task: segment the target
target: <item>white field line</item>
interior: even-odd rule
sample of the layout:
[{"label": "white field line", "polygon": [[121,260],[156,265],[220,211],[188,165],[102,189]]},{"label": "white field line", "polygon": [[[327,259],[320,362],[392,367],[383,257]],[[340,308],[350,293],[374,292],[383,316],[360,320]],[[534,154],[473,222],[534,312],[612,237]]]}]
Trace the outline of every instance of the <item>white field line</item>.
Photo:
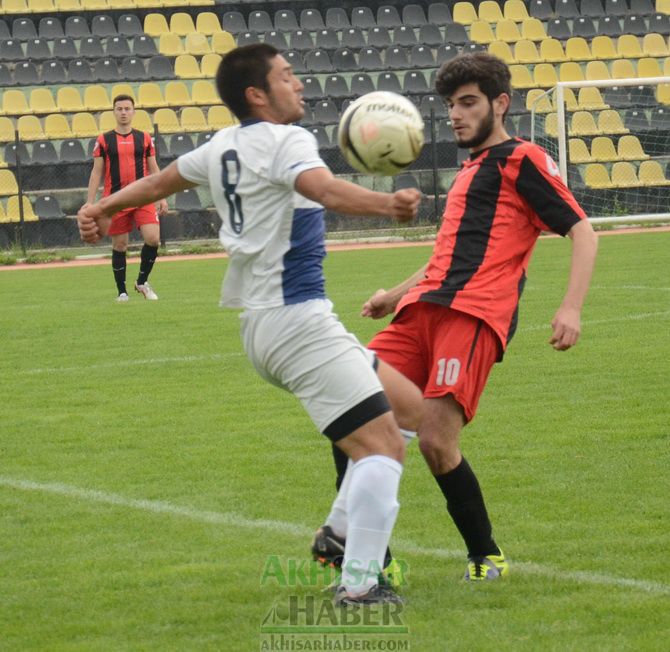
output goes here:
[{"label": "white field line", "polygon": [[[617,323],[621,322],[636,321],[659,317],[670,317],[670,310],[665,311],[645,313],[635,313],[618,317],[606,319],[586,320],[582,322],[582,326],[591,326],[595,325]],[[549,331],[551,327],[548,321],[547,324],[539,325],[531,325],[519,328],[517,332],[527,332],[543,330]]]},{"label": "white field line", "polygon": [[[0,486],[21,491],[31,491],[62,496],[71,499],[133,509],[156,514],[175,516],[202,523],[277,532],[307,539],[312,536],[315,528],[283,521],[264,519],[251,519],[232,513],[199,510],[176,505],[163,501],[135,499],[116,494],[58,483],[42,483],[5,476],[0,476]],[[514,571],[548,578],[555,581],[569,581],[584,585],[594,585],[636,590],[658,595],[670,595],[670,585],[656,582],[626,578],[597,573],[577,571],[566,571],[555,567],[514,560],[513,565]],[[445,559],[459,559],[463,557],[462,551],[424,548],[409,540],[394,540],[394,548],[409,554]]]}]

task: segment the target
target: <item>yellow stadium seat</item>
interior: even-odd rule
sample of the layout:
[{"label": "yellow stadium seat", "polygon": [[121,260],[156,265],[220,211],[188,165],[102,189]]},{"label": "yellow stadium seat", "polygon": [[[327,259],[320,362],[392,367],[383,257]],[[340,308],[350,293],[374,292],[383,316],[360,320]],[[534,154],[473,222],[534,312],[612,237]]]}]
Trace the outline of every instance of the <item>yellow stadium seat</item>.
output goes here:
[{"label": "yellow stadium seat", "polygon": [[496,39],[507,42],[516,42],[522,39],[522,36],[515,22],[508,19],[502,19],[496,26]]},{"label": "yellow stadium seat", "polygon": [[460,1],[455,3],[452,11],[453,21],[456,23],[460,23],[464,25],[471,25],[474,21],[478,20],[477,12],[473,4],[469,2]]},{"label": "yellow stadium seat", "polygon": [[612,165],[611,176],[612,185],[619,188],[630,187],[636,187],[641,185],[637,175],[637,171],[634,165],[629,162],[617,162]]},{"label": "yellow stadium seat", "polygon": [[66,12],[75,11],[79,11],[82,9],[80,0],[54,0],[54,4],[56,11]]},{"label": "yellow stadium seat", "polygon": [[492,0],[483,0],[479,3],[478,12],[479,19],[495,24],[504,18],[499,4]]},{"label": "yellow stadium seat", "polygon": [[586,63],[585,76],[587,80],[610,80],[611,76],[607,65],[602,61],[590,61]]},{"label": "yellow stadium seat", "polygon": [[203,77],[197,60],[193,55],[181,54],[175,60],[175,76],[179,78],[194,79]]},{"label": "yellow stadium seat", "polygon": [[580,81],[584,81],[584,74],[580,65],[580,64],[574,61],[560,63],[559,72],[559,81],[563,82]]},{"label": "yellow stadium seat", "polygon": [[171,32],[164,14],[157,13],[151,13],[146,15],[144,22],[144,32],[149,36],[154,37],[159,37],[163,34]]},{"label": "yellow stadium seat", "polygon": [[571,164],[580,164],[592,162],[592,157],[585,142],[581,139],[577,138],[570,138],[568,142],[569,160]]},{"label": "yellow stadium seat", "polygon": [[645,34],[643,38],[642,49],[645,56],[654,57],[667,57],[670,53],[666,40],[661,34],[655,33]]},{"label": "yellow stadium seat", "polygon": [[214,85],[210,80],[198,80],[193,83],[191,91],[193,103],[197,105],[206,105],[219,104],[221,101]]},{"label": "yellow stadium seat", "polygon": [[73,136],[79,138],[86,137],[90,138],[99,135],[98,125],[93,115],[89,112],[80,112],[74,114],[72,117],[72,130]]},{"label": "yellow stadium seat", "polygon": [[[165,7],[181,7],[185,4],[183,0],[162,0],[162,6]],[[201,3],[204,5],[205,3],[206,2]]]},{"label": "yellow stadium seat", "polygon": [[30,92],[30,107],[32,112],[38,114],[54,113],[59,111],[59,109],[55,102],[50,89],[46,88],[38,88],[40,89],[35,89]]},{"label": "yellow stadium seat", "polygon": [[607,134],[624,134],[629,133],[630,130],[624,126],[620,115],[618,111],[609,109],[600,112],[598,116],[598,126],[600,133]]},{"label": "yellow stadium seat", "polygon": [[542,57],[538,51],[534,42],[526,39],[521,39],[514,44],[514,57],[518,63],[522,63],[535,64],[543,61]]},{"label": "yellow stadium seat", "polygon": [[0,195],[4,196],[11,195],[16,195],[18,192],[18,185],[14,173],[10,170],[0,170]]},{"label": "yellow stadium seat", "polygon": [[[120,95],[127,95],[131,97],[136,101],[137,99],[136,94],[133,88],[130,84],[126,83],[113,84],[110,94],[110,97],[112,100],[116,97]],[[111,108],[111,101],[110,103],[108,108]]]},{"label": "yellow stadium seat", "polygon": [[656,98],[659,103],[666,105],[670,105],[670,84],[659,84],[656,91]]},{"label": "yellow stadium seat", "polygon": [[611,64],[611,69],[612,79],[619,79],[634,78],[638,76],[634,65],[632,61],[628,59],[616,59]]},{"label": "yellow stadium seat", "polygon": [[624,135],[619,138],[617,146],[617,153],[620,160],[645,160],[651,158],[643,150],[641,143],[638,137],[631,135]]},{"label": "yellow stadium seat", "polygon": [[[563,99],[565,107],[567,111],[575,111],[579,110],[579,107],[573,89],[569,88],[563,88]],[[552,95],[552,101],[555,111],[557,104],[557,94],[555,91]]]},{"label": "yellow stadium seat", "polygon": [[25,14],[30,12],[28,7],[27,0],[3,0],[2,7],[3,13],[8,14]]},{"label": "yellow stadium seat", "polygon": [[521,25],[521,34],[523,38],[535,41],[541,41],[547,37],[545,28],[542,22],[536,18],[528,18],[523,21]]},{"label": "yellow stadium seat", "polygon": [[213,12],[199,12],[196,17],[196,31],[207,36],[211,36],[222,31],[221,24],[217,15]]},{"label": "yellow stadium seat", "polygon": [[657,12],[666,14],[670,14],[670,0],[656,0],[655,7]]},{"label": "yellow stadium seat", "polygon": [[202,56],[211,52],[212,52],[208,38],[203,34],[194,33],[186,35],[184,43],[184,52],[197,56]]},{"label": "yellow stadium seat", "polygon": [[[2,202],[0,202],[0,223],[7,223],[9,222],[9,218],[6,214],[4,206]],[[1,167],[6,167],[6,162],[5,164],[3,160],[4,165],[0,166]]]},{"label": "yellow stadium seat", "polygon": [[84,90],[84,98],[83,102],[84,106],[87,111],[94,111],[107,110],[112,108],[111,100],[105,87],[101,85],[93,85],[91,86],[86,86]]},{"label": "yellow stadium seat", "polygon": [[190,105],[192,102],[188,87],[184,82],[178,81],[169,81],[165,87],[165,95],[166,105],[170,107],[181,107]]},{"label": "yellow stadium seat", "polygon": [[201,62],[201,69],[202,77],[209,78],[214,78],[223,57],[220,54],[212,53],[203,56]]},{"label": "yellow stadium seat", "polygon": [[165,107],[169,104],[163,96],[163,93],[159,84],[154,82],[146,82],[139,85],[136,106],[138,108],[156,108]]},{"label": "yellow stadium seat", "polygon": [[574,62],[587,61],[594,58],[588,43],[583,37],[572,37],[567,40],[565,50],[566,57]]},{"label": "yellow stadium seat", "polygon": [[513,88],[534,88],[536,85],[528,67],[524,65],[510,65],[511,76],[511,80]]},{"label": "yellow stadium seat", "polygon": [[98,132],[102,133],[115,130],[116,126],[116,121],[115,116],[113,111],[108,110],[100,113],[98,119]]},{"label": "yellow stadium seat", "polygon": [[557,114],[554,112],[546,114],[544,124],[544,133],[548,136],[554,138],[558,138],[558,123]]},{"label": "yellow stadium seat", "polygon": [[25,115],[19,117],[17,121],[17,127],[19,134],[19,138],[23,140],[41,140],[46,137],[41,123],[38,117],[31,115]]},{"label": "yellow stadium seat", "polygon": [[5,90],[2,96],[2,114],[11,115],[23,115],[32,113],[25,95],[22,90],[11,89],[13,90]]},{"label": "yellow stadium seat", "polygon": [[14,123],[11,118],[5,117],[0,117],[0,142],[11,142],[15,141],[15,127]]},{"label": "yellow stadium seat", "polygon": [[549,98],[549,94],[545,91],[541,89],[530,89],[526,96],[526,108],[530,111],[534,111],[537,113],[549,113],[555,111]]},{"label": "yellow stadium seat", "polygon": [[107,0],[81,0],[82,10],[87,11],[106,11],[109,7]]},{"label": "yellow stadium seat", "polygon": [[135,0],[108,0],[109,9],[135,9],[136,7]]},{"label": "yellow stadium seat", "polygon": [[222,105],[215,106],[211,106],[208,110],[207,115],[207,123],[210,130],[218,130],[232,125],[237,123],[237,120],[226,106]]},{"label": "yellow stadium seat", "polygon": [[509,19],[519,23],[528,18],[529,16],[525,3],[521,0],[507,0],[504,4],[503,14],[506,19]]},{"label": "yellow stadium seat", "polygon": [[649,160],[641,162],[639,169],[639,179],[641,184],[648,186],[665,186],[670,185],[670,181],[665,176],[663,169],[658,161]]},{"label": "yellow stadium seat", "polygon": [[152,119],[150,115],[146,110],[142,109],[137,109],[133,121],[133,128],[142,131],[148,132],[153,135],[154,131],[154,127]]},{"label": "yellow stadium seat", "polygon": [[591,42],[591,50],[593,58],[599,60],[608,60],[618,58],[616,47],[614,42],[610,36],[600,35],[593,38]]},{"label": "yellow stadium seat", "polygon": [[160,133],[176,133],[181,131],[181,127],[179,122],[179,118],[174,110],[170,108],[162,108],[155,111],[153,115],[153,121],[155,126],[157,126]]},{"label": "yellow stadium seat", "polygon": [[618,160],[618,155],[613,142],[608,136],[596,136],[591,143],[591,155],[594,162],[609,162]]},{"label": "yellow stadium seat", "polygon": [[664,60],[663,65],[663,75],[666,76],[670,76],[670,57],[668,57]]},{"label": "yellow stadium seat", "polygon": [[590,112],[584,111],[576,111],[572,116],[569,133],[570,136],[593,136],[602,133],[599,129],[593,116]]},{"label": "yellow stadium seat", "polygon": [[558,81],[556,71],[553,65],[546,63],[540,63],[535,66],[533,74],[534,82],[533,86],[538,87],[554,87]]},{"label": "yellow stadium seat", "polygon": [[74,87],[65,86],[58,88],[56,99],[56,103],[60,111],[65,112],[73,112],[82,111],[84,106],[83,101],[78,88]]},{"label": "yellow stadium seat", "polygon": [[46,13],[48,12],[53,13],[56,9],[53,0],[28,0],[28,8],[31,13]]},{"label": "yellow stadium seat", "polygon": [[44,131],[47,138],[52,139],[63,139],[72,138],[73,136],[68,120],[65,115],[59,114],[50,114],[45,117],[44,124]]},{"label": "yellow stadium seat", "polygon": [[646,57],[639,60],[637,64],[637,76],[640,78],[647,78],[662,77],[663,73],[661,68],[657,59],[652,57]]},{"label": "yellow stadium seat", "polygon": [[170,18],[170,31],[181,36],[185,36],[196,32],[195,25],[190,14],[183,12],[176,12]]},{"label": "yellow stadium seat", "polygon": [[541,61],[549,63],[559,63],[567,60],[563,47],[560,41],[554,38],[545,38],[540,43],[540,48],[539,52]]},{"label": "yellow stadium seat", "polygon": [[595,111],[610,108],[609,105],[604,102],[600,90],[596,87],[584,87],[579,89],[578,94],[578,108],[584,110]]},{"label": "yellow stadium seat", "polygon": [[163,6],[162,0],[134,0],[136,8],[141,9],[148,9],[159,8]]},{"label": "yellow stadium seat", "polygon": [[625,34],[617,38],[617,56],[621,58],[639,58],[643,56],[643,54],[638,37],[631,34]]},{"label": "yellow stadium seat", "polygon": [[171,33],[165,33],[160,36],[159,40],[158,51],[162,54],[169,57],[175,57],[185,53],[185,51],[182,38],[179,35]]},{"label": "yellow stadium seat", "polygon": [[211,48],[213,52],[220,54],[224,54],[230,51],[236,47],[236,44],[232,34],[226,31],[221,31],[223,32],[213,34],[211,40]]},{"label": "yellow stadium seat", "polygon": [[470,27],[470,40],[476,43],[485,44],[493,42],[496,38],[491,26],[488,22],[481,20],[475,20]]},{"label": "yellow stadium seat", "polygon": [[[21,218],[19,199],[18,195],[13,195],[7,198],[6,215],[10,222],[19,222]],[[32,205],[29,199],[25,194],[22,198],[23,216],[23,221],[38,221],[38,216],[34,213]]]},{"label": "yellow stadium seat", "polygon": [[501,41],[494,41],[488,45],[488,50],[489,54],[493,55],[505,61],[509,65],[517,62],[508,43]]},{"label": "yellow stadium seat", "polygon": [[191,107],[190,106],[183,109],[180,116],[180,122],[182,131],[189,132],[204,132],[209,131],[206,118],[201,107]]},{"label": "yellow stadium seat", "polygon": [[601,163],[591,163],[586,166],[584,173],[584,181],[586,186],[591,188],[602,189],[612,188],[613,186],[606,166]]}]

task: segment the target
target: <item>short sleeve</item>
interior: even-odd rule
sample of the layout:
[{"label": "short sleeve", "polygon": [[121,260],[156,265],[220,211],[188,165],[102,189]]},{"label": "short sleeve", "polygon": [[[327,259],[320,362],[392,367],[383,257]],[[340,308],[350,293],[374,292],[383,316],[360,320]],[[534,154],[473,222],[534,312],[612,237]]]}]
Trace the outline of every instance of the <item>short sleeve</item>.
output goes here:
[{"label": "short sleeve", "polygon": [[306,170],[321,167],[327,167],[319,155],[317,141],[311,133],[301,127],[292,127],[284,139],[280,143],[269,170],[270,180],[274,183],[294,187],[297,177]]},{"label": "short sleeve", "polygon": [[102,136],[98,136],[98,138],[96,139],[92,153],[93,158],[97,158],[104,157],[105,154],[104,149],[104,141]]},{"label": "short sleeve", "polygon": [[192,151],[182,155],[177,160],[177,165],[179,173],[183,178],[193,183],[200,185],[209,185],[208,166],[211,141],[209,141]]},{"label": "short sleeve", "polygon": [[537,216],[536,225],[543,230],[550,230],[558,234],[565,236],[575,224],[587,216],[561,178],[558,167],[551,157],[542,149],[538,147],[531,147],[526,150],[520,163],[519,172],[516,183],[517,192],[526,200]]}]

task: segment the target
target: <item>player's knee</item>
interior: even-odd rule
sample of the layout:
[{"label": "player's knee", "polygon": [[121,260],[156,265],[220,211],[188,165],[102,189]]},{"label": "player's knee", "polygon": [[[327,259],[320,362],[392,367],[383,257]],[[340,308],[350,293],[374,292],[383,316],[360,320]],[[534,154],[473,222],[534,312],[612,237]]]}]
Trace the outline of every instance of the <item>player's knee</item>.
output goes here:
[{"label": "player's knee", "polygon": [[460,452],[457,445],[441,437],[428,433],[422,433],[419,438],[419,448],[425,460],[433,473],[442,473],[450,471],[457,466],[460,461]]}]

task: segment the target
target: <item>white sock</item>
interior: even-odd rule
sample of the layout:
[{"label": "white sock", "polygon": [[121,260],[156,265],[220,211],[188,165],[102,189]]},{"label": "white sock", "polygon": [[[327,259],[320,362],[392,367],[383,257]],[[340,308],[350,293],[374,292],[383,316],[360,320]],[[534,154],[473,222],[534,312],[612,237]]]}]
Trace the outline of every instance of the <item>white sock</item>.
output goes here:
[{"label": "white sock", "polygon": [[347,496],[351,479],[353,462],[349,459],[348,465],[339,490],[337,495],[332,505],[331,510],[325,522],[333,531],[336,535],[342,538],[346,538],[347,526]]},{"label": "white sock", "polygon": [[401,464],[389,457],[381,455],[372,455],[355,462],[349,471],[351,476],[347,498],[347,508],[348,524],[341,582],[350,595],[361,595],[378,583],[378,574],[383,568],[384,557],[399,508],[397,498],[399,483],[403,468]]}]

